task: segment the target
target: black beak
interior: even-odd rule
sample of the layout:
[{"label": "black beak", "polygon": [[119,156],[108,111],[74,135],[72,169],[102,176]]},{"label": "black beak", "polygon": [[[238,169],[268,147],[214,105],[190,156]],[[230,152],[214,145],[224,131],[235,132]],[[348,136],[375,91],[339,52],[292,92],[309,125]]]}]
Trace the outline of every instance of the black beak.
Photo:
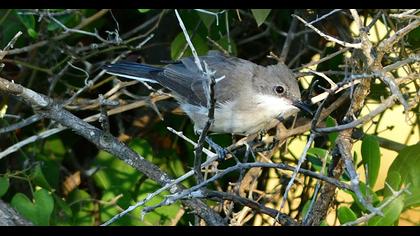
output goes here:
[{"label": "black beak", "polygon": [[314,115],[313,111],[310,109],[309,105],[299,100],[295,100],[297,101],[293,101],[292,105],[309,114],[312,116]]}]

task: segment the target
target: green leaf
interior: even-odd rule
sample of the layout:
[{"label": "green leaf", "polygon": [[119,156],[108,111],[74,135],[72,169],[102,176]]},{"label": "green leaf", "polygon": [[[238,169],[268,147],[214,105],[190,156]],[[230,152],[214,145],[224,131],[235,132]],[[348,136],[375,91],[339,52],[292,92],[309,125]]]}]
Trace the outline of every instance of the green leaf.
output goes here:
[{"label": "green leaf", "polygon": [[[405,197],[404,202],[404,208],[419,206],[420,204],[420,143],[406,147],[400,151],[398,155],[390,166],[386,180],[396,191],[400,189],[403,185],[405,186],[410,185],[408,189],[412,194]],[[385,186],[385,196],[389,196],[393,193]]]},{"label": "green leaf", "polygon": [[73,217],[71,223],[72,225],[85,226],[89,226],[93,225],[95,221],[95,216],[91,213],[95,210],[95,206],[94,206],[92,197],[86,191],[78,189],[76,189],[70,193],[67,199],[68,204],[71,205],[71,209],[73,213]]},{"label": "green leaf", "polygon": [[399,172],[393,171],[394,170],[389,170],[387,175],[386,182],[389,185],[384,187],[385,191],[385,192],[384,196],[388,196],[392,195],[392,191],[391,190],[388,186],[389,186],[394,190],[399,190],[401,186],[402,182],[402,178]]},{"label": "green leaf", "polygon": [[367,135],[363,138],[361,148],[362,159],[363,163],[367,166],[368,170],[368,181],[369,185],[373,188],[377,179],[379,173],[380,165],[380,152],[379,143],[376,137],[372,135]]},{"label": "green leaf", "polygon": [[413,49],[418,48],[420,47],[420,29],[418,26],[417,28],[413,30],[409,33],[408,34],[407,40],[411,45]]},{"label": "green leaf", "polygon": [[[155,209],[154,211],[146,214],[144,220],[145,225],[170,225],[178,212],[181,208],[180,202],[167,206]],[[161,187],[161,186],[157,184],[149,179],[143,184],[142,189],[139,190],[140,195],[137,197],[136,201],[143,199],[148,196],[149,193],[154,191]],[[151,205],[157,204],[164,200],[164,196],[170,193],[166,191],[157,196],[148,203]]]},{"label": "green leaf", "polygon": [[[133,183],[137,182],[141,175],[138,171],[124,162],[116,158],[107,152],[101,151],[97,156],[96,160],[96,164],[102,168],[95,173],[93,177],[96,184],[101,188],[105,190],[111,189],[115,190],[126,191],[133,189],[135,185]],[[139,139],[133,139],[129,145],[134,151],[138,153],[146,159],[150,161],[153,160],[153,156],[152,149],[146,140]]]},{"label": "green leaf", "polygon": [[2,177],[0,177],[0,197],[2,197],[7,191],[9,187],[9,178],[8,178],[4,176]]},{"label": "green leaf", "polygon": [[54,208],[54,202],[53,198],[46,189],[40,189],[34,193],[34,200],[33,202],[25,195],[21,193],[17,193],[12,199],[11,204],[22,216],[29,220],[36,225],[41,225],[45,226],[49,224],[51,214]]},{"label": "green leaf", "polygon": [[[155,164],[161,168],[162,170],[166,172],[172,176],[180,176],[184,174],[185,172],[185,163],[183,163],[182,158],[172,149],[161,148],[163,149],[159,150],[157,158],[155,158],[154,164]],[[187,187],[188,187],[188,182],[184,182],[183,184]]]},{"label": "green leaf", "polygon": [[327,155],[327,150],[320,148],[309,148],[307,154],[307,160],[313,164],[313,168],[317,171],[321,171],[322,167],[322,160],[325,158],[329,159]]},{"label": "green leaf", "polygon": [[[14,10],[0,9],[0,19],[4,20],[0,28],[0,48],[2,48],[3,49],[16,34],[16,33],[20,31],[24,32],[28,29],[22,24],[17,15],[16,10]],[[23,47],[21,46],[27,45],[27,42],[26,42],[20,38],[16,42],[14,46],[16,48]]]},{"label": "green leaf", "polygon": [[63,143],[61,139],[59,137],[55,137],[51,139],[49,139],[45,142],[44,147],[45,151],[51,152],[51,153],[59,156],[63,156],[66,152],[66,148]]},{"label": "green leaf", "polygon": [[[121,197],[121,193],[116,193],[112,191],[105,191],[102,196],[101,201],[106,202],[111,202],[117,199],[116,204],[106,204],[102,205],[99,212],[101,221],[105,222],[111,219],[112,217],[121,212],[121,209],[125,209],[134,204],[135,202],[131,193],[124,193]],[[140,207],[135,209],[112,224],[112,226],[122,226],[126,225],[137,226],[143,226],[146,224],[142,221],[140,217],[142,208]]]},{"label": "green leaf", "polygon": [[[217,16],[202,12],[197,12],[200,18],[208,30],[212,26],[213,22],[217,21],[216,20],[216,17]],[[213,12],[218,12],[218,9],[214,9],[210,10],[206,10],[208,11]],[[221,20],[220,16],[217,17],[219,17],[219,21]]]},{"label": "green leaf", "polygon": [[29,15],[17,14],[18,17],[23,25],[28,29],[34,29],[35,27],[35,19],[33,15]]},{"label": "green leaf", "polygon": [[[173,205],[162,207],[148,213],[144,216],[144,220],[139,219],[141,212],[144,207],[139,207],[131,212],[112,224],[113,226],[134,225],[138,225],[142,226],[149,225],[170,225],[178,212],[181,208],[180,203],[175,203]],[[116,201],[117,204],[104,204],[100,211],[100,218],[102,222],[104,222],[110,219],[117,214],[121,212],[121,209],[125,209],[146,197],[150,193],[156,191],[161,186],[150,180],[147,180],[141,184],[140,189],[132,194],[128,193],[124,193],[123,196]],[[101,200],[107,202],[115,201],[116,197],[122,193],[111,191],[106,190]],[[165,195],[170,193],[166,191],[151,199],[148,204],[153,205],[157,204],[163,200]]]},{"label": "green leaf", "polygon": [[305,217],[308,212],[310,205],[312,199],[309,199],[304,205],[304,207],[303,207],[301,215],[302,215],[302,218]]},{"label": "green leaf", "polygon": [[153,152],[152,148],[148,142],[146,140],[137,138],[133,138],[130,142],[128,146],[134,150],[132,151],[134,151],[146,159],[146,160],[151,161],[153,160]]},{"label": "green leaf", "polygon": [[322,220],[320,223],[320,226],[329,226],[326,220]]},{"label": "green leaf", "polygon": [[[368,197],[372,200],[370,200],[372,204],[372,205],[376,205],[379,201],[379,199],[376,193],[369,187],[369,188],[362,182],[359,183],[360,190],[363,195],[363,196]],[[357,207],[363,211],[365,211],[366,213],[367,210],[360,202],[356,195],[353,191],[348,191],[346,190],[353,198],[355,202]]]},{"label": "green leaf", "polygon": [[30,28],[31,29],[27,29],[27,32],[29,36],[33,38],[37,38],[38,34],[37,33],[34,29]]},{"label": "green leaf", "polygon": [[266,19],[271,11],[271,9],[251,9],[253,15],[257,23],[257,25],[258,27],[263,24]]},{"label": "green leaf", "polygon": [[[219,45],[227,51],[229,52],[229,42],[227,36],[223,37],[221,37],[217,42]],[[231,38],[230,42],[231,50],[230,54],[233,55],[237,55],[237,47],[235,42]],[[213,48],[218,50],[220,50],[217,48]]]},{"label": "green leaf", "polygon": [[[329,115],[326,119],[326,126],[329,127],[335,127],[337,124],[335,120],[335,119],[330,116]],[[330,132],[332,133],[328,133],[328,138],[332,145],[333,144],[334,144],[336,139],[338,135],[338,132]]]},{"label": "green leaf", "polygon": [[145,13],[150,11],[150,9],[136,9],[141,13]]},{"label": "green leaf", "polygon": [[355,221],[357,219],[357,215],[348,207],[344,206],[340,207],[339,207],[337,211],[338,217],[339,220],[341,224],[346,224],[344,223]]},{"label": "green leaf", "polygon": [[23,25],[26,27],[28,35],[33,38],[35,38],[37,37],[37,33],[35,30],[35,19],[33,15],[29,15],[17,14],[17,16]]},{"label": "green leaf", "polygon": [[[76,26],[80,21],[80,15],[78,14],[65,14],[67,15],[57,16],[56,19],[64,25],[70,28]],[[49,31],[53,31],[59,29],[63,29],[61,25],[57,24],[55,21],[51,21],[48,23],[47,30]]]},{"label": "green leaf", "polygon": [[[395,199],[387,206],[382,210],[384,215],[383,217],[381,216],[375,216],[371,219],[368,221],[368,225],[371,226],[393,226],[399,218],[404,206],[404,195],[402,195]],[[383,202],[384,202],[390,197],[386,198],[385,198]]]},{"label": "green leaf", "polygon": [[[184,32],[180,32],[175,38],[172,42],[171,45],[171,58],[174,60],[178,59],[179,56],[185,47],[187,43],[187,42],[183,33]],[[206,42],[196,33],[191,39],[193,45],[198,55],[204,55],[208,50],[208,46]],[[188,45],[183,55],[183,57],[192,56],[191,50]],[[192,32],[192,31],[188,31],[188,34],[191,38]]]},{"label": "green leaf", "polygon": [[43,175],[48,182],[52,189],[56,189],[60,187],[60,168],[61,164],[55,160],[47,160],[42,163],[41,168]]},{"label": "green leaf", "polygon": [[54,199],[55,205],[53,213],[52,213],[54,217],[52,217],[50,222],[52,224],[50,225],[67,226],[71,226],[71,222],[73,214],[72,215],[72,210],[69,204],[62,198],[54,194],[52,194],[52,195]]},{"label": "green leaf", "polygon": [[32,173],[32,177],[33,181],[34,184],[46,189],[51,190],[51,187],[44,175],[40,164],[37,164],[34,168]]}]

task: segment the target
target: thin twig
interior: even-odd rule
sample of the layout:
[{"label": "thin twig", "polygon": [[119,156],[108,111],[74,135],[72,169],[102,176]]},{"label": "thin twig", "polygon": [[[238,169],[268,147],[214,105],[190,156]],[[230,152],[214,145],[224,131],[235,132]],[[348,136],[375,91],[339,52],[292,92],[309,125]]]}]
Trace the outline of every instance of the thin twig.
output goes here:
[{"label": "thin twig", "polygon": [[267,207],[262,204],[250,199],[239,196],[231,193],[215,191],[205,190],[207,191],[203,191],[203,195],[199,196],[201,198],[221,201],[224,200],[229,200],[242,205],[250,208],[255,211],[268,215],[281,224],[285,226],[298,225],[298,223],[287,215],[283,213],[279,212],[275,209]]},{"label": "thin twig", "polygon": [[292,16],[297,18],[300,21],[310,28],[312,29],[321,36],[326,39],[330,41],[334,42],[343,46],[346,47],[354,48],[359,49],[361,48],[361,43],[350,43],[339,40],[322,32],[310,24],[308,23],[300,17],[296,15],[293,14]]},{"label": "thin twig", "polygon": [[306,159],[306,155],[314,140],[315,136],[315,134],[311,133],[313,134],[310,134],[309,138],[305,146],[299,159],[298,163],[288,184],[283,195],[282,201],[280,207],[281,210],[283,208],[287,198],[288,194],[289,191],[292,186],[302,164]]},{"label": "thin twig", "polygon": [[[71,33],[70,32],[66,32],[52,38],[53,39],[47,40],[43,40],[33,44],[24,47],[11,50],[7,51],[7,54],[10,55],[18,54],[28,52],[36,48],[38,48],[48,44],[51,40],[56,41],[61,40],[71,35]],[[82,20],[80,24],[77,26],[73,28],[75,29],[79,29],[83,28],[96,20],[100,18],[110,10],[108,9],[102,9],[93,15],[87,18]]]},{"label": "thin twig", "polygon": [[[292,42],[295,37],[294,35],[294,31],[296,30],[298,23],[296,18],[293,18],[287,34],[281,53],[279,59],[280,57],[281,62],[285,63],[290,47]],[[297,13],[297,10],[295,10],[295,13]]]},{"label": "thin twig", "polygon": [[190,48],[193,55],[195,64],[196,64],[198,69],[203,73],[204,73],[203,68],[201,64],[200,60],[196,51],[188,35],[188,33],[182,20],[177,10],[175,8],[175,13],[178,20],[180,26],[184,34],[186,40]]},{"label": "thin twig", "polygon": [[293,70],[293,71],[297,71],[301,69],[309,67],[315,65],[319,64],[328,60],[335,57],[336,56],[345,52],[349,50],[350,49],[346,47],[339,50],[324,57],[317,61],[313,61],[304,65],[301,66],[294,69]]},{"label": "thin twig", "polygon": [[0,128],[0,134],[9,132],[14,131],[15,131],[29,125],[42,119],[42,116],[38,114],[35,114],[17,123],[10,125],[9,126]]},{"label": "thin twig", "polygon": [[[157,204],[143,209],[144,212],[149,212],[159,207],[172,204],[174,202],[181,199],[187,199],[192,197],[201,196],[203,191],[200,189],[232,172],[237,171],[243,169],[248,169],[257,167],[270,168],[276,168],[285,170],[296,171],[296,168],[283,163],[252,162],[253,163],[238,163],[235,165],[227,168],[223,170],[219,170],[219,172],[210,178],[190,188],[174,194],[172,195],[166,196],[164,200]],[[345,189],[350,189],[352,187],[337,180],[323,175],[318,173],[303,169],[299,169],[297,172],[316,178],[318,178],[335,185],[336,186]]]},{"label": "thin twig", "polygon": [[361,124],[363,124],[369,121],[377,115],[381,113],[390,107],[396,102],[394,101],[396,97],[392,95],[389,97],[382,103],[368,114],[360,118],[349,123],[333,127],[317,128],[315,130],[316,132],[323,133],[335,132],[353,128]]},{"label": "thin twig", "polygon": [[205,140],[208,132],[210,128],[214,121],[215,103],[216,105],[215,92],[215,88],[216,81],[215,83],[214,75],[215,71],[209,71],[209,69],[206,62],[204,60],[205,72],[206,78],[209,85],[209,95],[207,103],[208,114],[207,117],[208,118],[204,127],[200,132],[199,140],[198,140],[197,144],[194,149],[195,149],[194,170],[196,174],[197,178],[197,182],[199,183],[203,181],[203,177],[201,173],[201,163],[202,151]]},{"label": "thin twig", "polygon": [[341,11],[343,9],[335,9],[330,12],[308,23],[311,25],[324,19],[337,12]]},{"label": "thin twig", "polygon": [[[403,194],[401,193],[409,193],[408,191],[408,187],[410,186],[407,186],[398,191],[397,192],[393,191],[393,195],[390,197],[379,206],[376,208],[381,211],[385,208],[385,207],[389,205],[395,200]],[[374,213],[370,213],[368,214],[363,216],[359,218],[354,221],[343,224],[342,226],[348,226],[357,225],[361,223],[365,222],[377,215]],[[389,186],[387,183],[386,185],[389,187]]]},{"label": "thin twig", "polygon": [[[0,159],[11,154],[15,152],[21,148],[29,144],[48,137],[55,134],[67,129],[66,127],[60,127],[44,131],[36,135],[31,136],[15,144],[0,152]],[[138,101],[131,103],[109,110],[106,114],[109,116],[121,113],[130,110],[138,108],[147,105],[147,102],[143,101]],[[101,113],[97,113],[99,114],[92,115],[83,119],[83,121],[88,122],[93,122],[99,119]],[[161,95],[156,97],[152,98],[153,101],[158,101],[170,98],[166,95]],[[43,116],[40,113],[39,116]]]}]

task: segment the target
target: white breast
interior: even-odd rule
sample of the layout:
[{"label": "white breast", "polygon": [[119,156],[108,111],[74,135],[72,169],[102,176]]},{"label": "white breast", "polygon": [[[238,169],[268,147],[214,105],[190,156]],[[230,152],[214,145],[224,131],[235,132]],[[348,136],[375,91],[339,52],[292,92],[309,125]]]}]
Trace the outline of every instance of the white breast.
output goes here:
[{"label": "white breast", "polygon": [[[269,95],[259,95],[251,99],[244,104],[238,105],[237,102],[227,102],[218,105],[215,111],[215,119],[211,130],[212,132],[221,133],[248,134],[255,133],[261,130],[274,119],[281,117],[285,118],[298,111],[298,108],[294,107],[289,100],[275,96]],[[181,107],[194,122],[196,130],[202,130],[207,122],[207,107],[195,106],[187,104],[181,104]]]}]

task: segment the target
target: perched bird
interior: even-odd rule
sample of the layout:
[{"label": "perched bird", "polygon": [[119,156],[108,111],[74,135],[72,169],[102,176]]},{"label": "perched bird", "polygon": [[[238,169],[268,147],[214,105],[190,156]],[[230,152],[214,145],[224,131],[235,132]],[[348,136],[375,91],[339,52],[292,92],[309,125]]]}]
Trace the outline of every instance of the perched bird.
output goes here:
[{"label": "perched bird", "polygon": [[[225,55],[217,51],[209,51],[207,55],[199,57],[202,68],[206,65],[209,71],[214,72],[215,83],[214,90],[215,105],[214,120],[209,130],[216,133],[228,133],[244,135],[254,134],[265,128],[275,119],[284,119],[296,113],[301,109],[310,112],[306,105],[302,102],[298,84],[292,72],[283,64],[272,65],[264,67],[247,60]],[[193,57],[186,57],[176,62],[159,67],[125,61],[105,65],[104,68],[109,74],[150,83],[157,83],[172,91],[174,97],[179,103],[181,108],[190,118],[194,123],[195,132],[203,130],[208,119],[210,92],[210,80],[198,67]]]}]

